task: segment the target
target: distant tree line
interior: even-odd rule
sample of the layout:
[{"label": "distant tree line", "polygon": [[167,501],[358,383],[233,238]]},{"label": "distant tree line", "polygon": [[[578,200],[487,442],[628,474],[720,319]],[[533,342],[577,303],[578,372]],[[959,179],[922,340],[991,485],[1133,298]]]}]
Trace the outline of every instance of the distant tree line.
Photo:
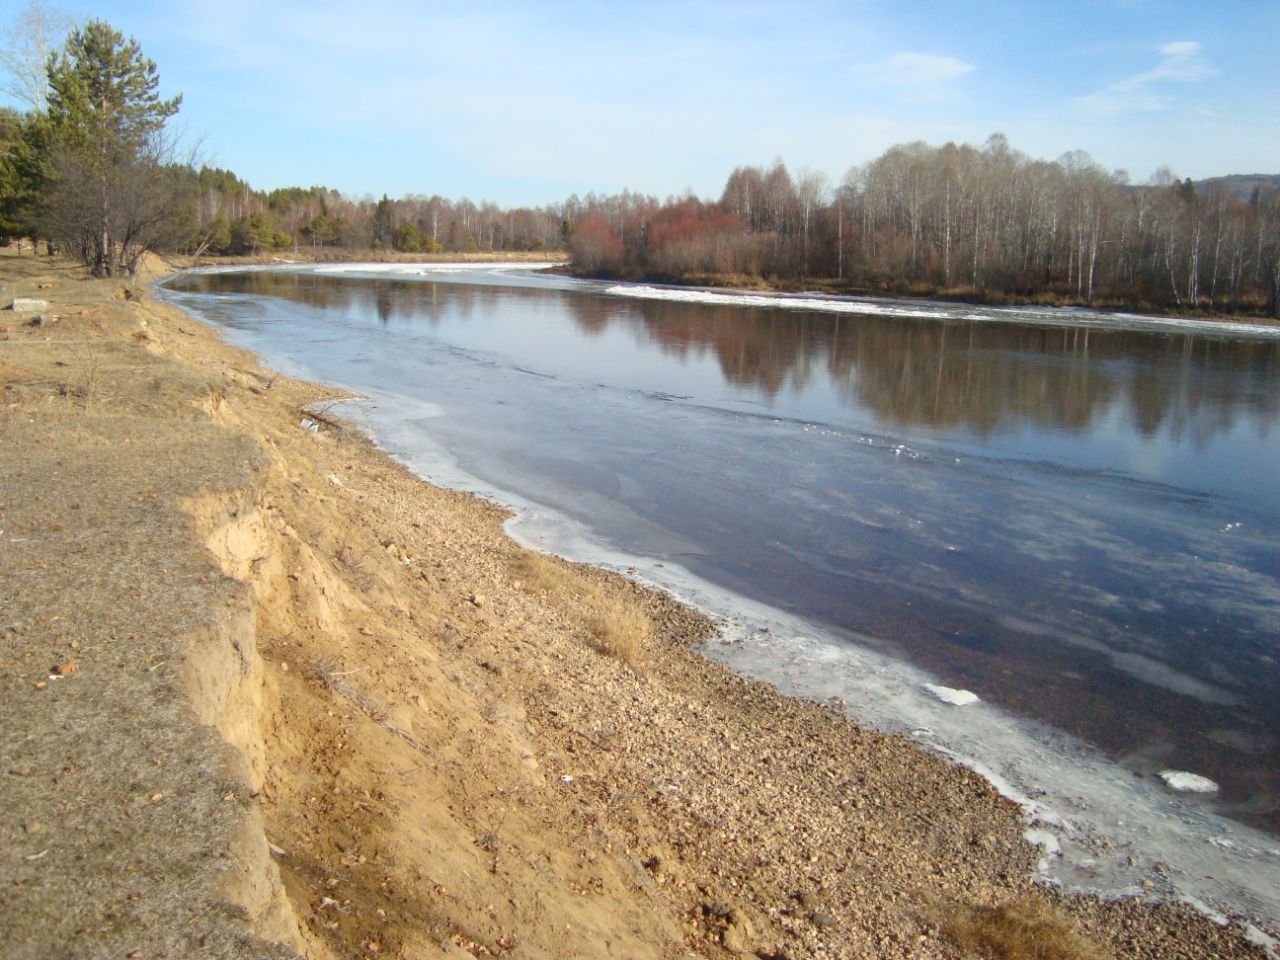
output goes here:
[{"label": "distant tree line", "polygon": [[189,252],[223,255],[242,255],[304,247],[379,250],[426,254],[504,251],[552,251],[564,249],[568,230],[557,207],[503,209],[491,203],[416,195],[397,199],[350,198],[326,187],[293,187],[257,192],[229,171],[203,167],[189,172],[193,202],[191,235],[186,245]]},{"label": "distant tree line", "polygon": [[321,186],[256,191],[230,171],[206,167],[179,153],[169,125],[181,98],[159,99],[155,64],[104,21],[73,29],[39,0],[31,0],[0,57],[11,79],[6,90],[28,109],[0,109],[0,236],[44,238],[81,257],[98,275],[133,270],[145,249],[204,255],[252,255],[305,247],[414,253],[571,250],[576,269],[590,275],[692,282],[823,286],[834,290],[1103,304],[1147,308],[1280,314],[1280,187],[1264,178],[1242,196],[1233,178],[1198,186],[1162,170],[1146,184],[1134,186],[1123,172],[1107,172],[1081,151],[1050,161],[1028,158],[997,133],[982,146],[905,144],[849,171],[834,189],[823,174],[804,170],[794,177],[783,162],[734,169],[717,201],[635,194],[572,196],[561,204],[514,208],[424,195],[352,198]]},{"label": "distant tree line", "polygon": [[1071,152],[1056,161],[1034,160],[1011,148],[1002,135],[993,135],[983,147],[915,143],[893,147],[872,162],[852,169],[834,190],[820,173],[791,174],[781,160],[766,168],[741,166],[732,172],[717,203],[687,196],[662,202],[628,193],[568,206],[565,217],[573,224],[572,249],[578,268],[597,275],[677,281],[738,282],[761,278],[793,284],[819,282],[842,289],[948,295],[997,300],[1009,298],[1277,314],[1280,291],[1280,187],[1262,182],[1241,198],[1221,182],[1199,187],[1162,169],[1146,185],[1132,185],[1123,172],[1108,173],[1083,152]]},{"label": "distant tree line", "polygon": [[132,272],[144,251],[175,251],[198,255],[253,255],[307,246],[416,253],[566,250],[570,229],[559,207],[503,209],[491,203],[420,196],[351,199],[324,187],[255,190],[231,172],[197,163],[191,154],[181,155],[169,122],[179,109],[181,97],[161,100],[155,63],[144,57],[138,44],[98,19],[79,27],[40,0],[31,0],[0,45],[0,65],[6,69],[5,92],[26,109],[0,108],[0,243],[15,236],[43,240],[81,258],[98,276]]}]

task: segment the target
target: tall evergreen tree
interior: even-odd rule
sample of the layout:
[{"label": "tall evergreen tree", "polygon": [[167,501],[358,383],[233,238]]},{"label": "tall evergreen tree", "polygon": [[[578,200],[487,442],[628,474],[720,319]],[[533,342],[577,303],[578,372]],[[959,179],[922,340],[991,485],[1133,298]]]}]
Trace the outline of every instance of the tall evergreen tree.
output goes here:
[{"label": "tall evergreen tree", "polygon": [[51,132],[46,115],[34,111],[23,114],[7,109],[0,109],[0,235],[38,237],[42,233],[37,226],[50,183],[49,165]]},{"label": "tall evergreen tree", "polygon": [[385,193],[374,210],[372,221],[372,233],[375,246],[384,249],[390,249],[392,245],[394,228],[393,205]]},{"label": "tall evergreen tree", "polygon": [[167,144],[164,134],[165,124],[178,110],[182,98],[161,99],[157,92],[159,80],[154,62],[144,57],[136,40],[126,38],[104,21],[95,20],[72,32],[61,51],[49,61],[48,117],[54,140],[53,170],[56,183],[46,214],[51,233],[67,241],[98,276],[112,275],[122,269],[132,270],[143,251],[158,242],[177,215],[176,178],[165,167]]}]

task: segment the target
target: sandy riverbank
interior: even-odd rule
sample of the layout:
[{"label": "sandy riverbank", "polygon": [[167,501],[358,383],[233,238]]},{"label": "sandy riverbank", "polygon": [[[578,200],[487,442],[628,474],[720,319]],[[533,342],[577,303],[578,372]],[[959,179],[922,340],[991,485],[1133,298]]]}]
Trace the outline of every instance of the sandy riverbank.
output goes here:
[{"label": "sandy riverbank", "polygon": [[736,677],[689,650],[712,630],[705,618],[621,578],[530,554],[504,536],[500,508],[420,482],[327,409],[333,390],[277,376],[194,320],[118,283],[86,280],[74,266],[0,252],[6,295],[48,298],[44,319],[0,313],[0,530],[0,777],[0,954],[13,958],[102,956],[515,957],[979,957],[1006,931],[1025,946],[1008,957],[1263,957],[1237,933],[1180,908],[1057,897],[1030,882],[1036,854],[1022,839],[1019,813],[974,774],[830,711]]}]

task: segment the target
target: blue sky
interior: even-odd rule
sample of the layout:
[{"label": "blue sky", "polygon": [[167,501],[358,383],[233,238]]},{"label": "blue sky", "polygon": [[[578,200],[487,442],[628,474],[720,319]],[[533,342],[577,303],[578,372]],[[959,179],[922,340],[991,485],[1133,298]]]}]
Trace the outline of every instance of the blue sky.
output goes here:
[{"label": "blue sky", "polygon": [[[353,195],[431,193],[509,205],[553,203],[573,192],[632,190],[664,196],[689,190],[715,198],[733,166],[784,159],[793,172],[808,167],[838,178],[898,142],[981,142],[997,130],[1029,155],[1051,159],[1076,148],[1142,182],[1161,164],[1193,179],[1229,173],[1280,173],[1280,72],[1273,57],[1280,26],[1280,2],[1093,0],[1065,3],[820,2],[534,3],[294,2],[290,0],[75,0],[62,5],[80,18],[101,17],[137,39],[159,67],[163,90],[185,95],[180,119],[212,164],[230,168],[256,187],[323,184]],[[12,21],[25,0],[0,0],[0,25]]]}]

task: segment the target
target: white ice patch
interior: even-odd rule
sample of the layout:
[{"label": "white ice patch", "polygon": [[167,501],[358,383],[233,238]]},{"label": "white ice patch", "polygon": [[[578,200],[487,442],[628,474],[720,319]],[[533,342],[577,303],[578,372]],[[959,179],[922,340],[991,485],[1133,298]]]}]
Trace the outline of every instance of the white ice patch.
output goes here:
[{"label": "white ice patch", "polygon": [[1188,772],[1172,770],[1162,770],[1159,775],[1171,789],[1179,792],[1196,793],[1216,793],[1219,788],[1218,784],[1212,780],[1202,776]]},{"label": "white ice patch", "polygon": [[1044,829],[1032,827],[1025,830],[1023,835],[1025,840],[1032,845],[1040,849],[1041,855],[1037,865],[1037,872],[1043,875],[1049,870],[1051,859],[1062,857],[1062,847],[1056,835]]},{"label": "white ice patch", "polygon": [[973,692],[963,689],[958,689],[927,683],[923,685],[925,689],[940,701],[956,706],[963,706],[978,702],[980,698]]},{"label": "white ice patch", "polygon": [[605,288],[607,294],[621,297],[772,309],[785,309],[847,314],[1013,323],[1055,327],[1093,327],[1105,329],[1153,330],[1208,333],[1220,336],[1266,339],[1280,339],[1280,326],[1103,312],[1074,308],[998,307],[975,309],[971,306],[932,302],[882,300],[867,298],[806,296],[789,294],[769,294],[729,293],[693,288],[667,288],[638,284],[616,284]]},{"label": "white ice patch", "polygon": [[1024,833],[1024,838],[1031,844],[1040,848],[1048,856],[1061,855],[1061,846],[1056,836],[1052,833],[1046,830],[1038,828],[1029,828]]},{"label": "white ice patch", "polygon": [[924,308],[911,308],[866,300],[836,299],[794,296],[721,293],[691,289],[673,289],[639,285],[618,284],[607,288],[605,292],[611,295],[643,299],[701,303],[717,305],[752,307],[766,309],[785,309],[870,315],[930,318],[939,316],[937,311]]}]

